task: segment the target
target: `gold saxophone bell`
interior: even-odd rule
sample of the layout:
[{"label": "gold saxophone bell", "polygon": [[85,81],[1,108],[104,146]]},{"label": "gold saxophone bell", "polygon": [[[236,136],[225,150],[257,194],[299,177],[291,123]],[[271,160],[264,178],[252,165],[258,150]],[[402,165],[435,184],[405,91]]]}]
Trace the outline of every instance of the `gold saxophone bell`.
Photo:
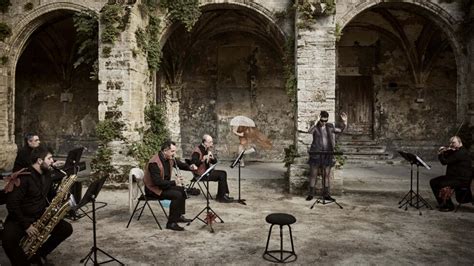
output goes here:
[{"label": "gold saxophone bell", "polygon": [[77,175],[72,175],[63,179],[59,186],[57,195],[55,196],[46,210],[39,219],[32,224],[40,233],[30,237],[27,235],[21,240],[20,245],[28,259],[30,259],[44,243],[48,238],[51,232],[60,220],[64,218],[64,217],[75,204],[74,199],[71,194],[68,198],[69,191],[71,187],[75,182],[77,178]]}]

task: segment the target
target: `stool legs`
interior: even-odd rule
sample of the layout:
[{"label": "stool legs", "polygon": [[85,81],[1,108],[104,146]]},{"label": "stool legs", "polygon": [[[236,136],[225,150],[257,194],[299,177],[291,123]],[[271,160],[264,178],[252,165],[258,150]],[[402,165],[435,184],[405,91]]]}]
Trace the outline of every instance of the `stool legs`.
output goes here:
[{"label": "stool legs", "polygon": [[[297,255],[295,254],[293,241],[292,236],[291,226],[287,225],[289,229],[289,233],[291,244],[291,251],[285,250],[283,248],[283,225],[279,225],[280,229],[280,249],[278,250],[268,250],[269,243],[271,237],[272,229],[275,224],[272,224],[269,230],[266,247],[263,256],[264,259],[273,262],[277,262],[282,263],[295,261],[297,259]],[[279,258],[275,257],[272,253],[279,253]],[[283,254],[287,254],[289,255],[284,258],[283,259]],[[295,257],[293,259],[289,260],[291,257]]]}]

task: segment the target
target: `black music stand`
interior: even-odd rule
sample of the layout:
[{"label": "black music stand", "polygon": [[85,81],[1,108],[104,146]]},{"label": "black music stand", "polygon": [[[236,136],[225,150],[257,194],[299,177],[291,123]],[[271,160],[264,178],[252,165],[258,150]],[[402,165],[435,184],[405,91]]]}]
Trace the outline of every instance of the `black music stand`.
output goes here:
[{"label": "black music stand", "polygon": [[[331,201],[324,198],[325,194],[324,192],[326,188],[326,179],[322,174],[321,176],[322,182],[322,186],[321,193],[320,197],[316,199],[314,203],[311,205],[310,209],[313,209],[316,204],[320,204],[324,205],[332,203],[335,203],[340,209],[344,209],[343,208],[333,197]],[[309,152],[310,155],[341,155],[344,153],[340,152],[325,151],[321,151],[319,152]]]},{"label": "black music stand", "polygon": [[233,162],[230,166],[230,168],[234,168],[237,164],[238,166],[238,198],[236,201],[241,204],[246,205],[247,205],[245,201],[246,201],[245,199],[241,199],[241,161],[245,153],[245,150],[241,151],[243,152],[240,152],[236,159]]},{"label": "black music stand", "polygon": [[[420,208],[425,207],[432,210],[431,206],[424,198],[420,196],[419,191],[419,166],[424,166],[427,170],[432,168],[427,164],[419,157],[417,155],[401,151],[397,151],[401,156],[411,164],[410,177],[410,190],[406,194],[399,202],[399,208],[405,207],[405,212],[408,208],[408,206],[412,206],[419,210],[419,215],[422,215]],[[415,164],[417,168],[416,179],[416,193],[413,189],[413,167]],[[414,200],[417,202],[413,203],[413,201]]]},{"label": "black music stand", "polygon": [[[225,223],[224,222],[218,215],[210,206],[209,196],[209,177],[206,182],[207,182],[206,191],[206,206],[186,225],[190,225],[195,219],[198,219],[204,223],[207,224],[210,222],[200,218],[199,215],[201,215],[205,210],[206,212],[206,218],[210,217],[209,213],[211,213],[220,220],[221,223]],[[215,168],[217,164],[213,164],[195,181],[198,182],[204,177],[208,176],[211,172]]]},{"label": "black music stand", "polygon": [[[82,207],[88,203],[92,203],[92,212],[93,234],[93,245],[88,254],[84,258],[80,260],[81,264],[83,261],[85,266],[90,259],[94,265],[104,264],[109,262],[116,261],[121,265],[125,265],[124,264],[103,250],[97,247],[96,230],[96,215],[95,202],[98,195],[107,177],[105,176],[91,183],[88,188],[81,201],[74,209],[78,209]],[[97,257],[97,253],[98,251],[111,259],[99,263]]]}]

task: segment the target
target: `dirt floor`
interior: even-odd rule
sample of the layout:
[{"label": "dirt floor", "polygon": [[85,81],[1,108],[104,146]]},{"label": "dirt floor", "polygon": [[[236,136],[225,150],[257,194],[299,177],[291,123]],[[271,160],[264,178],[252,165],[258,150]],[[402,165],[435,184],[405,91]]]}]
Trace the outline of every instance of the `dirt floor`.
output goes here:
[{"label": "dirt floor", "polygon": [[[271,213],[283,212],[294,215],[298,221],[292,226],[295,249],[298,257],[294,264],[355,265],[408,265],[412,264],[461,265],[474,265],[474,236],[471,232],[474,224],[474,206],[465,203],[457,212],[442,213],[436,210],[421,209],[421,213],[412,207],[406,211],[398,208],[398,202],[408,189],[404,180],[394,185],[388,181],[387,189],[367,191],[358,191],[356,184],[371,183],[367,176],[374,175],[373,182],[381,182],[385,173],[390,181],[396,171],[406,172],[407,166],[389,166],[377,167],[378,174],[374,173],[374,168],[347,167],[344,173],[349,189],[337,199],[343,209],[334,204],[322,205],[318,204],[311,210],[312,202],[305,201],[303,196],[290,195],[286,193],[286,183],[283,177],[284,169],[281,164],[249,164],[242,172],[242,196],[249,205],[217,203],[211,200],[211,207],[225,222],[213,224],[215,232],[211,233],[210,228],[197,219],[182,232],[159,230],[147,209],[139,221],[133,220],[128,230],[126,226],[129,216],[128,191],[103,189],[97,200],[108,203],[106,207],[97,211],[97,246],[127,265],[204,265],[208,264],[253,265],[272,264],[262,259],[270,224],[265,223],[265,217]],[[73,222],[74,234],[56,249],[48,258],[56,265],[80,265],[80,259],[88,253],[92,244],[92,222],[86,217]],[[205,207],[205,198],[201,195],[191,197],[187,202],[187,217],[192,218]],[[237,170],[227,168],[232,196],[237,197]],[[167,222],[156,201],[153,206],[162,227]],[[435,208],[435,201],[423,186],[423,195]],[[270,243],[273,249],[279,245],[279,235],[275,233]],[[443,169],[439,168],[426,176],[421,183],[426,186],[427,176],[434,176]],[[10,265],[4,255],[0,250],[0,265]],[[289,243],[285,229],[285,247],[289,248]],[[217,184],[211,184],[211,192],[215,193]],[[4,217],[5,211],[3,206],[0,214]],[[104,256],[99,256],[99,262],[104,260]],[[393,190],[397,186],[403,189]]]}]

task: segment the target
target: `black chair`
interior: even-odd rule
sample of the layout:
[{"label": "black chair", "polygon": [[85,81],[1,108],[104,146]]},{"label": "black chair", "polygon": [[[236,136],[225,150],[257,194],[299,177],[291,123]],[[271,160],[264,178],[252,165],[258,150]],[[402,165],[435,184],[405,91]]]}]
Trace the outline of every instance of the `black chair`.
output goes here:
[{"label": "black chair", "polygon": [[[265,251],[263,254],[263,258],[268,261],[281,263],[292,262],[296,260],[297,256],[294,249],[291,227],[290,225],[296,222],[296,218],[290,214],[280,213],[274,213],[266,216],[266,222],[271,224],[267,240]],[[273,225],[279,225],[280,229],[280,249],[276,250],[268,250],[270,240],[272,231]],[[289,235],[291,243],[291,251],[283,249],[283,232],[282,228],[286,225],[289,229]],[[273,255],[274,254],[279,254],[279,258]],[[283,254],[286,254],[286,257],[283,257]]]},{"label": "black chair", "polygon": [[[130,170],[131,184],[135,182],[137,185],[140,194],[138,198],[137,197],[137,202],[135,206],[127,224],[126,228],[128,228],[136,212],[140,211],[139,215],[137,216],[137,222],[141,217],[146,206],[148,207],[152,215],[160,230],[162,230],[161,225],[156,217],[150,204],[148,203],[151,201],[157,201],[160,206],[167,219],[169,218],[159,198],[149,196],[145,195],[144,190],[144,186],[143,182],[144,174],[143,170],[139,168],[134,168]],[[143,204],[140,208],[139,206],[143,201]]]},{"label": "black chair", "polygon": [[460,186],[458,186],[454,188],[456,200],[458,203],[458,205],[456,207],[455,212],[457,212],[459,208],[462,204],[468,203],[472,203],[474,205],[473,199],[472,197],[472,193],[471,189],[472,179],[467,183]]}]

